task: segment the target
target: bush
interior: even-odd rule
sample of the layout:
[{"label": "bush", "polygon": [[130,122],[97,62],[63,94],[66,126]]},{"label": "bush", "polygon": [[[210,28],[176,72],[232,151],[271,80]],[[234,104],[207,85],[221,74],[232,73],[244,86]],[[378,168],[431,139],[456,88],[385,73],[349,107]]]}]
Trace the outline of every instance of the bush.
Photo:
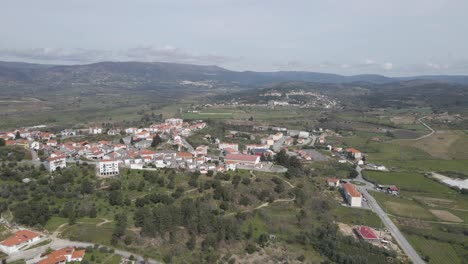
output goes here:
[{"label": "bush", "polygon": [[249,178],[243,178],[242,180],[242,184],[247,185],[248,185],[252,182],[251,181]]},{"label": "bush", "polygon": [[248,254],[251,254],[257,251],[257,248],[253,243],[249,242],[246,247],[245,249]]}]

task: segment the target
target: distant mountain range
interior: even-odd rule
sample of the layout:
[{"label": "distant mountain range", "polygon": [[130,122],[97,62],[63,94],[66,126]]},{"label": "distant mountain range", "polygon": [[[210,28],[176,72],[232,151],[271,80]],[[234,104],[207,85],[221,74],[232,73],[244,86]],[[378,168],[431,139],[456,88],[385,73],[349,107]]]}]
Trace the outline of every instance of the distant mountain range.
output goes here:
[{"label": "distant mountain range", "polygon": [[456,75],[438,75],[402,77],[396,78],[373,74],[368,74],[349,76],[325,73],[294,71],[262,72],[245,71],[241,72],[228,70],[217,66],[207,66],[171,63],[164,63],[156,62],[152,63],[140,62],[103,62],[84,65],[54,65],[34,64],[18,62],[0,62],[0,84],[8,82],[30,83],[48,85],[46,84],[86,83],[90,84],[97,83],[130,83],[137,85],[156,83],[177,83],[184,80],[193,81],[211,81],[234,84],[244,86],[260,86],[268,84],[295,81],[321,83],[332,83],[336,84],[360,82],[381,84],[413,80],[423,80],[461,84],[468,84],[468,76]]}]

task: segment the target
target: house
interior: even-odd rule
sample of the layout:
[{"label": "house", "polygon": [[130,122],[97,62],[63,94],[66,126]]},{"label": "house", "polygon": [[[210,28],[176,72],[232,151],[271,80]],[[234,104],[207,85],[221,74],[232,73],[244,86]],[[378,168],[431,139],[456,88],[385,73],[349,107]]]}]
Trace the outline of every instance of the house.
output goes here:
[{"label": "house", "polygon": [[120,131],[113,129],[111,129],[107,131],[107,134],[111,136],[114,136],[120,134]]},{"label": "house", "polygon": [[38,264],[54,264],[72,262],[81,262],[83,259],[85,254],[85,250],[84,249],[80,250],[76,250],[75,248],[71,247],[66,247],[68,248],[64,248],[56,250],[46,256],[46,258],[39,261]]},{"label": "house", "polygon": [[246,150],[249,151],[253,149],[269,149],[269,146],[266,144],[247,144],[246,146]]},{"label": "house", "polygon": [[362,196],[360,192],[356,190],[355,186],[349,183],[345,183],[343,184],[342,185],[342,190],[346,200],[349,205],[353,207],[361,207],[362,205]]},{"label": "house", "polygon": [[53,155],[47,159],[45,165],[49,172],[53,172],[54,171],[58,169],[56,168],[62,168],[60,169],[66,168],[66,157],[63,155]]},{"label": "house", "polygon": [[226,163],[227,164],[232,163],[230,164],[245,165],[255,165],[259,163],[260,161],[260,156],[255,155],[239,154],[229,154],[224,157],[225,164]]},{"label": "house", "polygon": [[372,228],[367,226],[358,226],[354,229],[358,236],[360,238],[366,241],[378,241],[380,240],[378,236],[377,236]]},{"label": "house", "polygon": [[89,134],[101,134],[102,132],[102,128],[100,127],[90,127],[89,130]]},{"label": "house", "polygon": [[150,137],[150,133],[148,131],[144,130],[143,131],[136,133],[137,138],[140,139],[145,139],[149,137]]},{"label": "house", "polygon": [[220,144],[219,142],[218,148],[219,150],[223,150],[227,148],[230,148],[236,151],[239,151],[239,148],[237,143],[229,143],[221,142]]},{"label": "house", "polygon": [[261,143],[266,145],[269,146],[273,146],[274,144],[274,139],[273,141],[272,137],[266,137],[268,138],[263,138],[261,139]]},{"label": "house", "polygon": [[357,159],[361,159],[362,157],[362,153],[358,150],[354,148],[347,148],[345,151],[347,154],[349,158]]},{"label": "house", "polygon": [[119,174],[119,164],[118,160],[114,160],[110,159],[108,160],[100,160],[97,165],[96,167],[97,171],[97,176],[105,177],[110,176],[114,176]]},{"label": "house", "polygon": [[283,137],[283,133],[279,132],[275,134],[270,136],[273,137],[271,138],[275,141],[277,141]]},{"label": "house", "polygon": [[305,131],[300,131],[298,135],[299,138],[308,138],[310,135],[310,133]]},{"label": "house", "polygon": [[183,123],[183,120],[182,119],[174,118],[169,118],[171,119],[166,119],[165,122],[167,124],[175,126],[180,125],[184,124]]},{"label": "house", "polygon": [[40,240],[42,236],[38,233],[28,230],[24,229],[24,230],[17,231],[14,235],[0,242],[0,251],[2,251],[7,254],[10,254],[16,252],[21,248],[30,245],[34,244]]},{"label": "house", "polygon": [[327,178],[327,183],[329,187],[339,187],[340,181],[339,179],[335,178]]},{"label": "house", "polygon": [[193,160],[193,155],[191,153],[187,152],[177,152],[176,157],[177,159],[184,160],[190,162],[194,161]]},{"label": "house", "polygon": [[49,139],[46,143],[47,146],[56,147],[57,145],[57,141],[55,140]]},{"label": "house", "polygon": [[147,148],[151,146],[152,141],[150,140],[142,140],[140,141],[135,143],[134,146],[137,148]]},{"label": "house", "polygon": [[206,155],[208,151],[208,146],[204,145],[199,145],[201,146],[198,146],[195,150],[196,155]]},{"label": "house", "polygon": [[78,133],[74,130],[68,129],[66,129],[62,131],[61,132],[62,137],[76,136],[77,134]]}]

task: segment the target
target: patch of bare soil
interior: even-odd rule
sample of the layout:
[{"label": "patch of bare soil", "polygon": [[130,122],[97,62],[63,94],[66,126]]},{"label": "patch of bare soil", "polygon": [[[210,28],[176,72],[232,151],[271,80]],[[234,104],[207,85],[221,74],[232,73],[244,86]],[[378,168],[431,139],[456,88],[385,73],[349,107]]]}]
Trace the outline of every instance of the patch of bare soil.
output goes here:
[{"label": "patch of bare soil", "polygon": [[463,220],[457,216],[448,211],[442,210],[429,210],[430,212],[443,221],[451,222],[455,222],[459,223],[463,222]]}]

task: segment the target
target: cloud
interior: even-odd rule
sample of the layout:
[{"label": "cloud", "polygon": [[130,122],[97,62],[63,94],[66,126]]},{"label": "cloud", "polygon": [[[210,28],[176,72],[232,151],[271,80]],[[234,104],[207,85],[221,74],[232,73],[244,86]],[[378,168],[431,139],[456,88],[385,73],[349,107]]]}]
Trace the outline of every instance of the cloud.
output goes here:
[{"label": "cloud", "polygon": [[142,46],[121,50],[101,50],[79,49],[45,48],[40,48],[20,50],[8,49],[0,50],[0,59],[20,60],[24,61],[74,64],[81,63],[90,63],[102,61],[138,61],[151,62],[158,61],[184,63],[203,64],[221,64],[231,60],[229,57],[212,54],[203,54],[190,52],[168,45],[162,47],[146,46]]},{"label": "cloud", "polygon": [[382,69],[386,70],[387,71],[394,69],[393,68],[393,64],[389,62],[386,62],[381,65]]}]

